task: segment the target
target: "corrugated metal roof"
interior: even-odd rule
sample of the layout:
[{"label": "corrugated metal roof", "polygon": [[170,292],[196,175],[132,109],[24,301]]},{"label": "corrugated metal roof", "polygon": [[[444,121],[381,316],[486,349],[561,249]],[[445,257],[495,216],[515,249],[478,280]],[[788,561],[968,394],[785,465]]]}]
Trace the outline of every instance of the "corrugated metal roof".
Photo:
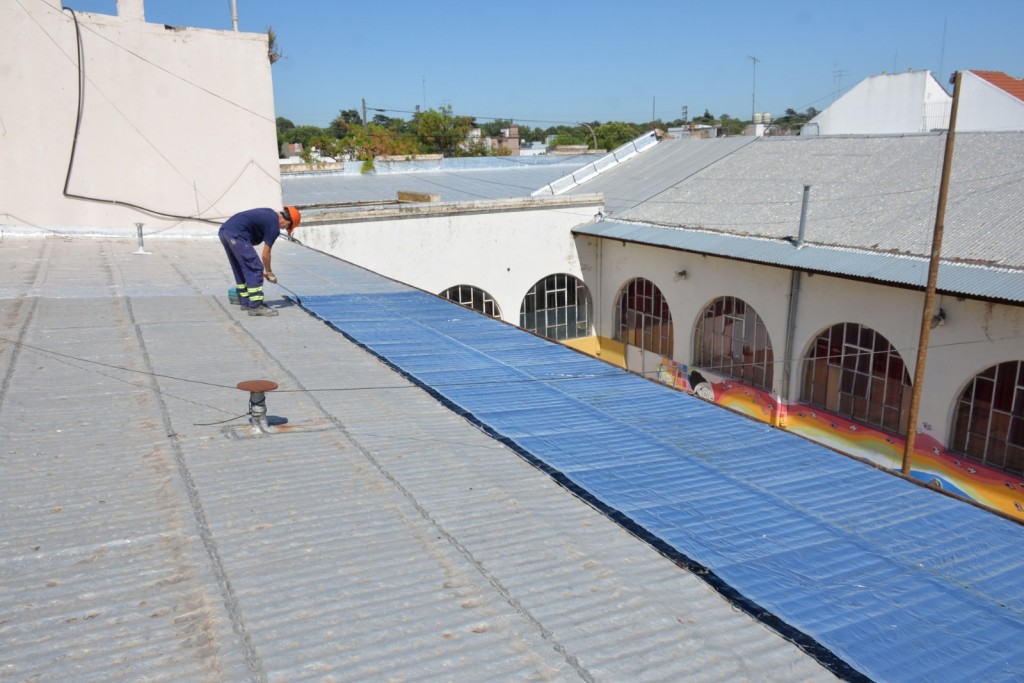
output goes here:
[{"label": "corrugated metal roof", "polygon": [[[665,170],[664,191],[653,196],[624,175],[654,157],[647,153],[600,178],[612,187],[620,177],[633,195],[619,199],[637,204],[615,215],[618,220],[664,226],[709,230],[756,237],[781,238],[798,233],[804,185],[811,186],[806,233],[809,242],[887,253],[927,256],[931,250],[945,138],[941,133],[900,136],[759,138],[694,174],[685,166]],[[971,132],[956,134],[949,194],[946,207],[943,253],[948,260],[1024,269],[1024,132]],[[670,140],[659,145],[690,143]]]},{"label": "corrugated metal roof", "polygon": [[724,410],[689,395],[614,369],[606,364],[420,292],[312,297],[304,302],[309,309],[487,430],[671,557],[699,571],[752,612],[780,620],[850,665],[842,674],[884,681],[1017,681],[1024,663],[1024,651],[1012,645],[1024,637],[1024,527],[885,473],[793,435]]},{"label": "corrugated metal roof", "polygon": [[[880,282],[924,288],[927,284],[929,260],[921,257],[889,254],[806,243],[799,249],[791,241],[742,236],[715,232],[606,221],[601,221],[573,229],[575,234],[611,239],[737,259],[787,268],[866,279]],[[1019,303],[1024,301],[1024,271],[942,261],[939,266],[937,289],[944,293]]]},{"label": "corrugated metal roof", "polygon": [[282,187],[285,204],[307,205],[378,201],[396,201],[400,190],[429,194],[439,194],[441,202],[475,201],[483,199],[499,199],[531,196],[535,190],[584,165],[588,159],[575,156],[569,157],[547,156],[543,157],[490,157],[482,160],[456,159],[391,164],[389,172],[365,173],[318,172],[282,175]]},{"label": "corrugated metal roof", "polygon": [[[79,681],[402,680],[823,681],[835,678],[792,643],[735,609],[697,577],[674,564],[374,357],[267,286],[268,301],[281,312],[275,319],[243,316],[226,301],[231,275],[216,239],[152,239],[139,256],[135,239],[6,239],[0,254],[0,533],[0,676],[14,680]],[[303,297],[351,297],[350,319],[381,294],[408,301],[411,290],[337,259],[279,240],[273,261],[282,284]],[[397,350],[453,359],[448,376],[480,389],[491,361],[468,365],[447,353],[416,319],[389,314],[387,335]],[[247,411],[248,395],[234,388],[239,380],[276,380],[281,388],[265,397],[268,411],[280,432],[258,436],[237,416]],[[536,354],[537,339],[494,322],[494,343],[525,356]],[[469,311],[446,307],[447,325],[459,328]]]},{"label": "corrugated metal roof", "polygon": [[605,196],[606,215],[615,216],[659,194],[735,151],[753,142],[754,137],[727,137],[716,139],[666,139],[643,151],[642,155],[632,158],[621,166],[604,172],[573,188],[569,194],[600,192]]}]

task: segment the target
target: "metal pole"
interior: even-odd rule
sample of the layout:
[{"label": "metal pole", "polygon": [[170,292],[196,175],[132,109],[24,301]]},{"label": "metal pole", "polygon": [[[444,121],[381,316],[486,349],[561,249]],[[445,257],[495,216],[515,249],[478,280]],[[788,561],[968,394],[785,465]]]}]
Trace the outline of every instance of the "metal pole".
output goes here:
[{"label": "metal pole", "polygon": [[233,31],[238,32],[238,21],[237,4],[237,0],[231,0],[232,18]]},{"label": "metal pole", "polygon": [[902,462],[902,474],[909,475],[916,434],[920,398],[923,384],[934,305],[935,293],[944,227],[944,219],[954,145],[956,120],[961,79],[961,73],[957,71],[954,75],[954,89],[949,124],[946,141],[942,172],[929,266],[928,279],[925,291],[925,300],[922,316],[919,344],[913,384],[906,439]]},{"label": "metal pole", "polygon": [[756,65],[760,60],[756,56],[748,55],[748,58],[752,60],[753,66],[753,74],[752,97],[752,111],[751,122],[753,125],[756,111]]},{"label": "metal pole", "polygon": [[137,228],[137,232],[138,248],[135,254],[145,255],[149,253],[145,251],[143,243],[143,223],[137,222],[135,224]]},{"label": "metal pole", "polygon": [[[785,356],[783,367],[783,384],[781,398],[787,405],[790,401],[791,383],[793,363],[795,363],[793,347],[800,292],[801,274],[800,270],[794,268],[791,274],[791,285],[786,337],[784,350]],[[806,227],[807,212],[811,185],[804,185],[798,238],[796,248],[802,249]]]}]

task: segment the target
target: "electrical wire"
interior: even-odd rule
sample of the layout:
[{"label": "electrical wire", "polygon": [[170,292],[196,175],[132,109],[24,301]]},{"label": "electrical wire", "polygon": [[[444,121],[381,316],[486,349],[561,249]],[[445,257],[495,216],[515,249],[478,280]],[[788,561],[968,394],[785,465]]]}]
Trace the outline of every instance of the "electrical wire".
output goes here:
[{"label": "electrical wire", "polygon": [[[0,341],[41,353],[82,363],[150,377],[237,391],[236,386],[134,369],[61,353],[0,336]],[[623,369],[613,371],[556,377],[539,378],[533,377],[516,380],[490,380],[436,383],[429,386],[436,388],[453,388],[518,384],[552,384],[565,381],[589,380],[621,377]],[[354,392],[415,389],[419,387],[412,384],[290,389],[276,389],[273,393],[307,393]],[[1024,335],[1010,335],[1004,337],[969,340],[928,345],[929,350],[1024,339]],[[792,359],[779,358],[771,360],[771,364],[776,365],[792,362],[801,362],[815,359],[811,356]],[[849,358],[875,355],[874,349],[867,351],[843,354]],[[917,347],[893,347],[889,350],[899,353],[916,352]],[[734,367],[761,366],[766,363],[747,363],[730,365]],[[657,375],[658,371],[651,371],[643,374]],[[713,370],[712,367],[695,368]]]},{"label": "electrical wire", "polygon": [[67,8],[61,8],[71,14],[74,22],[76,38],[78,74],[78,99],[76,117],[71,149],[63,189],[63,196],[70,198],[132,208],[147,214],[159,217],[186,220],[192,220],[216,225],[220,225],[222,222],[196,216],[191,216],[169,213],[125,201],[80,195],[69,191],[72,173],[80,134],[84,111],[85,77],[85,57],[80,24],[77,15],[73,9]]}]

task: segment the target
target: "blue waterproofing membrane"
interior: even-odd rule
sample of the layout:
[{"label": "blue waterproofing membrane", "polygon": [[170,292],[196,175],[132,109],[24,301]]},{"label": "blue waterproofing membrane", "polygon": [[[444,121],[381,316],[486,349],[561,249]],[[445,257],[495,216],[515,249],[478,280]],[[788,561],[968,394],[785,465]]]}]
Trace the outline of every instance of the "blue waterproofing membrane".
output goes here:
[{"label": "blue waterproofing membrane", "polygon": [[815,444],[628,373],[420,291],[394,293],[307,297],[305,308],[427,390],[682,565],[698,573],[735,604],[787,636],[844,679],[890,681],[1024,681],[1024,527],[837,454]]}]

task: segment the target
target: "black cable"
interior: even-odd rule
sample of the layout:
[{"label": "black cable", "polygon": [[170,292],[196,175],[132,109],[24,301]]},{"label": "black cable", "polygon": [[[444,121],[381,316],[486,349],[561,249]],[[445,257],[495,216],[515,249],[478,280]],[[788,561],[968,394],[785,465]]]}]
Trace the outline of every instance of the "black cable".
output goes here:
[{"label": "black cable", "polygon": [[191,423],[195,426],[214,426],[222,424],[250,416],[248,413],[234,417],[224,420],[215,422],[207,423]]},{"label": "black cable", "polygon": [[73,140],[63,190],[63,197],[127,207],[158,217],[185,220],[192,220],[220,226],[223,222],[196,216],[189,216],[168,213],[121,200],[107,199],[76,194],[68,191],[74,163],[84,110],[85,75],[84,50],[80,25],[74,9],[63,7],[63,11],[70,12],[73,18],[75,27],[78,65],[78,103]]}]

